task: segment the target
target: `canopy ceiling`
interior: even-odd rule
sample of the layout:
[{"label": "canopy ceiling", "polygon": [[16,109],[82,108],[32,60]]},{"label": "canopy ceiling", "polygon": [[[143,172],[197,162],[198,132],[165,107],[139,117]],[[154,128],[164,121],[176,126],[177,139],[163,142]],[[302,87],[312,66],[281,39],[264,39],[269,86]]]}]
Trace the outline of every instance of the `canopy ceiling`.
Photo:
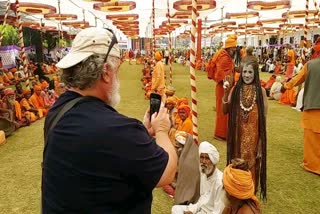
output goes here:
[{"label": "canopy ceiling", "polygon": [[[114,29],[119,37],[124,37],[122,32],[112,24],[112,20],[106,18],[107,15],[122,14],[139,14],[139,36],[144,37],[151,37],[151,26],[150,19],[152,11],[152,0],[129,0],[136,2],[136,8],[126,12],[104,12],[94,9],[93,5],[100,2],[99,0],[95,1],[83,0],[60,0],[61,14],[74,14],[77,16],[77,20],[72,21],[85,21],[89,22],[89,26],[95,26],[96,22],[98,27],[104,26]],[[237,25],[246,23],[246,19],[226,19],[226,13],[243,13],[247,11],[246,4],[247,0],[216,0],[216,9],[204,11],[199,11],[199,15],[203,20],[204,27],[209,27],[216,23],[221,22],[221,8],[223,8],[223,13],[224,21],[235,21]],[[257,11],[254,12],[259,12],[259,16],[248,19],[248,23],[255,23],[259,20],[274,19],[278,19],[282,18],[282,14],[288,11],[288,9]],[[162,22],[167,20],[166,16],[167,12],[167,0],[155,0],[156,29],[162,24]],[[53,26],[58,27],[59,21],[45,19],[43,15],[39,14],[31,14],[25,13],[22,19],[29,21],[33,20],[40,23],[41,17],[46,26]],[[290,11],[305,11],[305,0],[292,0]],[[46,4],[56,7],[58,12],[58,0],[50,0],[46,1],[42,0],[23,0],[19,2],[28,2]],[[173,32],[177,35],[191,28],[188,24],[184,24]],[[288,23],[292,23],[304,24],[304,17],[299,18],[291,18]],[[0,1],[0,15],[4,15],[6,3],[8,1]],[[171,17],[177,10],[173,9],[173,4],[178,0],[169,0],[170,10]],[[73,31],[70,33],[76,33],[79,29],[67,26],[62,26],[63,30],[68,31]],[[279,27],[279,23],[265,24],[264,27]],[[316,10],[312,0],[309,3],[309,10]],[[15,0],[11,0],[11,3],[15,3]],[[10,15],[14,15],[11,10]],[[122,0],[121,2],[126,2],[126,0]],[[264,2],[273,2],[268,0]],[[249,12],[254,10],[248,9]]]}]

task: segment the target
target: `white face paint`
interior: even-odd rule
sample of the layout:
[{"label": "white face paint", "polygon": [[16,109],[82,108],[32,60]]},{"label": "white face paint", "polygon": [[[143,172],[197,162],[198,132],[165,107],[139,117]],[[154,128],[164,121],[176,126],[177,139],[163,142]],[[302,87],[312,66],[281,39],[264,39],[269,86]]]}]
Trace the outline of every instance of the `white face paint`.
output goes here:
[{"label": "white face paint", "polygon": [[242,78],[245,84],[251,84],[253,82],[254,78],[254,70],[252,65],[244,65],[242,73]]}]

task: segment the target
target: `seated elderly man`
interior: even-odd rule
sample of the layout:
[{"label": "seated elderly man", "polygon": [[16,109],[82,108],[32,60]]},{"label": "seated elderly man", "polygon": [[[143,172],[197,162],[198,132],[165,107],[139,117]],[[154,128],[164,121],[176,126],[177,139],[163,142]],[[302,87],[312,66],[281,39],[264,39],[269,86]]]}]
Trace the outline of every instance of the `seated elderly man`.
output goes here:
[{"label": "seated elderly man", "polygon": [[224,188],[226,192],[226,199],[225,208],[222,214],[231,214],[235,213],[242,214],[240,213],[249,214],[261,214],[260,204],[254,193],[255,192],[254,188],[254,184],[251,173],[249,169],[248,163],[242,159],[237,158],[232,160],[230,164],[225,168],[223,175],[223,182]]},{"label": "seated elderly man", "polygon": [[224,203],[223,201],[224,197],[224,193],[222,181],[223,174],[216,166],[219,160],[219,154],[217,150],[213,145],[205,141],[200,144],[199,148],[200,164],[201,173],[200,184],[200,197],[198,201],[194,204],[184,205],[176,205],[172,207],[172,214],[206,214],[204,213],[218,214],[222,213],[224,207]]}]

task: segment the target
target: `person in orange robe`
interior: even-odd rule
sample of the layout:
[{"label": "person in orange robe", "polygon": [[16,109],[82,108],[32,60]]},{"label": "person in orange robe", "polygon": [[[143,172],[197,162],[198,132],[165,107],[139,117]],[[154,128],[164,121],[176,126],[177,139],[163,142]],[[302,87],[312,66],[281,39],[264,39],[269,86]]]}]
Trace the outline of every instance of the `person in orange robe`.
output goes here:
[{"label": "person in orange robe", "polygon": [[279,100],[279,103],[282,104],[286,105],[295,106],[296,102],[296,100],[297,92],[293,89],[290,89],[286,90],[283,94],[282,92],[281,96]]},{"label": "person in orange robe", "polygon": [[214,138],[218,140],[226,140],[227,134],[228,119],[228,115],[223,114],[222,107],[222,98],[224,94],[223,81],[227,75],[231,76],[234,69],[234,63],[233,58],[235,53],[237,42],[237,35],[230,35],[226,40],[224,49],[220,50],[217,54],[214,55],[212,60],[214,60],[216,64],[216,73],[214,79],[216,83],[216,90],[215,88],[216,96],[216,118],[215,125]]},{"label": "person in orange robe", "polygon": [[39,117],[41,118],[46,115],[48,111],[48,107],[46,106],[45,105],[43,97],[41,97],[41,86],[37,85],[34,86],[34,91],[33,95],[29,98],[29,103],[36,109],[37,109],[39,113]]},{"label": "person in orange robe", "polygon": [[232,160],[231,164],[226,167],[223,174],[223,182],[224,188],[226,192],[226,198],[229,203],[224,203],[227,205],[224,209],[223,214],[231,214],[235,213],[240,214],[261,214],[261,206],[259,201],[255,195],[255,188],[251,173],[248,169],[248,163],[242,159],[237,159]]},{"label": "person in orange robe", "polygon": [[285,78],[288,79],[292,78],[293,73],[294,69],[295,61],[295,55],[294,50],[293,50],[291,45],[289,43],[287,46],[288,50],[287,57],[287,61],[286,74]]},{"label": "person in orange robe", "polygon": [[165,70],[163,62],[160,60],[162,60],[162,56],[160,52],[158,50],[155,54],[156,65],[155,66],[152,73],[152,77],[151,92],[157,93],[161,95],[164,101],[165,89]]},{"label": "person in orange robe", "polygon": [[275,75],[280,74],[282,74],[282,64],[280,60],[279,59],[276,63],[276,66],[273,74]]},{"label": "person in orange robe", "polygon": [[39,111],[33,108],[32,108],[28,100],[31,96],[31,91],[27,89],[23,90],[23,96],[25,96],[21,99],[20,104],[22,112],[30,121],[31,122],[33,122],[37,120],[38,118],[37,116],[38,112]]},{"label": "person in orange robe", "polygon": [[296,86],[300,85],[304,82],[303,108],[302,119],[302,127],[304,130],[304,140],[303,161],[302,165],[304,169],[313,173],[320,175],[320,92],[320,84],[319,86],[320,78],[320,74],[319,70],[320,64],[320,38],[318,38],[313,48],[315,53],[312,56],[310,61],[304,65],[301,71],[293,78],[289,82],[285,83],[283,87],[282,92],[287,89],[291,89]]},{"label": "person in orange robe", "polygon": [[12,121],[15,125],[16,129],[29,125],[30,125],[30,121],[22,114],[20,103],[15,100],[15,93],[13,89],[12,88],[8,88],[4,90],[4,92],[5,96],[3,101],[2,106],[3,109],[7,109],[12,111],[12,115],[10,115]]},{"label": "person in orange robe", "polygon": [[178,123],[177,131],[184,131],[192,135],[193,135],[192,127],[193,125],[191,120],[189,116],[190,116],[190,107],[187,105],[183,105],[185,104],[178,106],[178,114],[181,120],[179,124]]}]

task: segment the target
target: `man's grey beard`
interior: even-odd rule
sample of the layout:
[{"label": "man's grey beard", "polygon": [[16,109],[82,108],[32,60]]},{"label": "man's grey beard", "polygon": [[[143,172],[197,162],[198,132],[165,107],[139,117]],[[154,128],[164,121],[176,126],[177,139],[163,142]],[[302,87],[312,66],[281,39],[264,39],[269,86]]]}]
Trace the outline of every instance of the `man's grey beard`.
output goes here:
[{"label": "man's grey beard", "polygon": [[212,174],[214,167],[211,163],[208,167],[208,165],[201,165],[201,172],[206,175],[208,176],[208,175]]},{"label": "man's grey beard", "polygon": [[114,108],[120,103],[121,97],[119,92],[120,86],[120,84],[116,76],[116,74],[114,74],[112,89],[108,94],[108,99],[107,104]]}]

